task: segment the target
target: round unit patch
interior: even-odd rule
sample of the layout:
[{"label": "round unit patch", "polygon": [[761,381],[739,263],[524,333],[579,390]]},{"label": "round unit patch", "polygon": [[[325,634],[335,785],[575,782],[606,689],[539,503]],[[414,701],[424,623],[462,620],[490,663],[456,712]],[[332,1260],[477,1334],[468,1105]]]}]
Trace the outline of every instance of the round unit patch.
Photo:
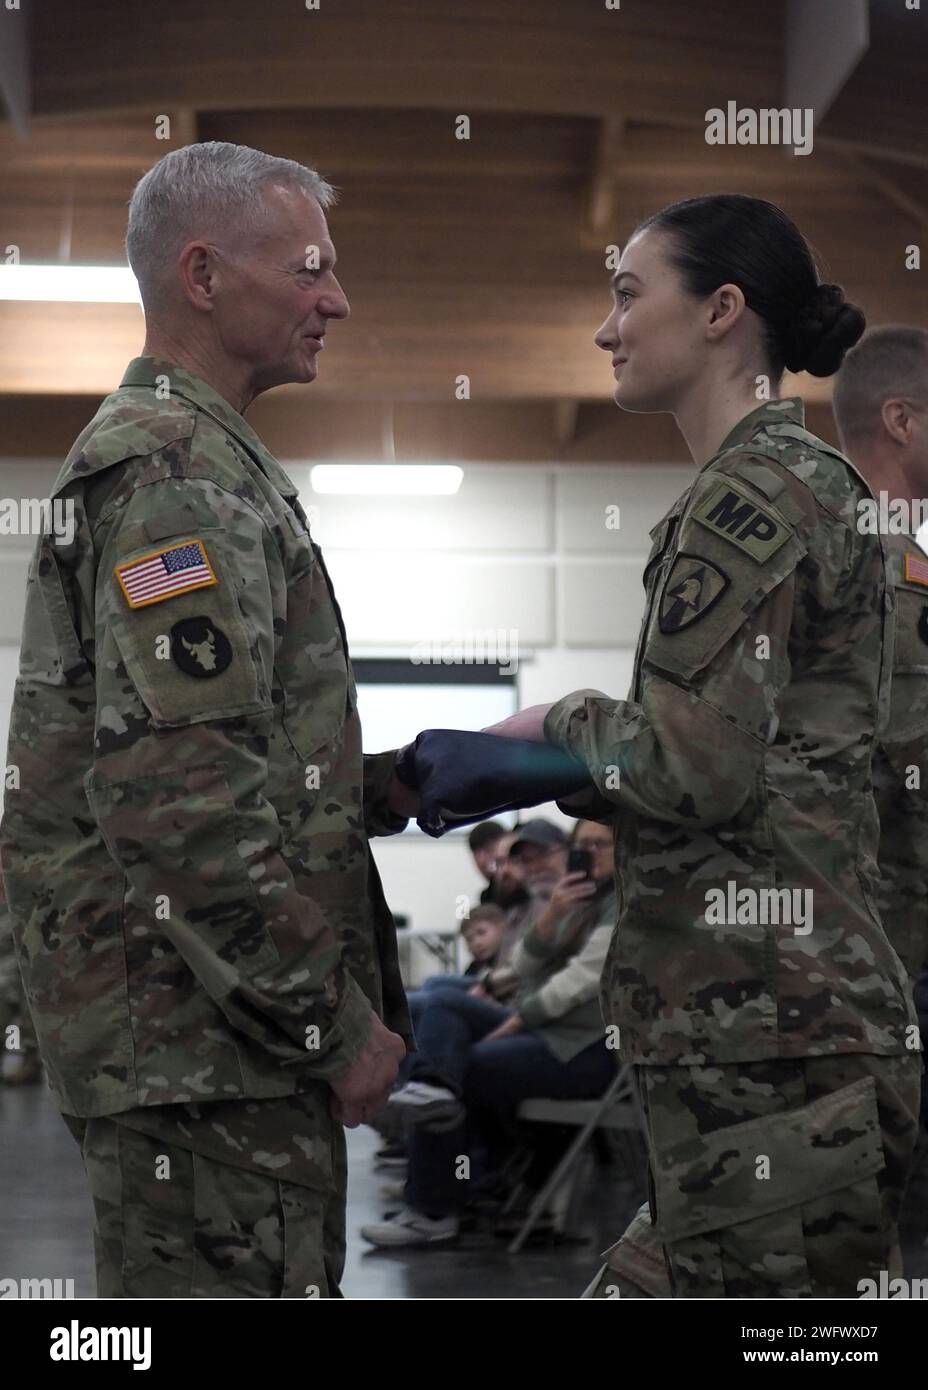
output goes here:
[{"label": "round unit patch", "polygon": [[928,643],[928,605],[922,608],[917,627],[918,633],[921,638],[924,642]]},{"label": "round unit patch", "polygon": [[224,632],[207,616],[185,618],[171,627],[171,655],[177,666],[190,675],[201,678],[215,676],[226,670],[232,662],[232,647]]}]

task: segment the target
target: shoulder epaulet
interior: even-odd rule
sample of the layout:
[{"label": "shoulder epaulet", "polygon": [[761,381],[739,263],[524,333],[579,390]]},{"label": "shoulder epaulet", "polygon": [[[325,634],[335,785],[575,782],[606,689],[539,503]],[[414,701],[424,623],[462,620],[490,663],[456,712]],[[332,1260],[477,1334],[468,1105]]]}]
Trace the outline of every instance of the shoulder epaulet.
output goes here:
[{"label": "shoulder epaulet", "polygon": [[196,411],[186,402],[174,397],[169,404],[161,401],[149,408],[147,403],[137,399],[130,402],[120,398],[122,393],[116,392],[104,401],[94,418],[79,437],[64,464],[55,484],[55,495],[73,480],[86,478],[133,457],[144,457],[192,436],[196,423]]},{"label": "shoulder epaulet", "polygon": [[736,460],[730,470],[731,474],[747,482],[773,504],[788,522],[797,522],[802,520],[804,516],[803,510],[795,500],[790,496],[785,478],[774,470],[756,458],[748,456],[742,459]]}]

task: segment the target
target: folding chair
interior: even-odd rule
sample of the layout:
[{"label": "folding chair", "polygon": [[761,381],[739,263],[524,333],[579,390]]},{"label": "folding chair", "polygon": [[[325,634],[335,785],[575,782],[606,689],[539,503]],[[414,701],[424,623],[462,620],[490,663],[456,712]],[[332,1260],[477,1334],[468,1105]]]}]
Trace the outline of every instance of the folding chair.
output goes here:
[{"label": "folding chair", "polygon": [[623,1064],[599,1100],[565,1100],[533,1099],[522,1102],[516,1112],[518,1120],[576,1125],[578,1133],[532,1202],[522,1226],[508,1247],[509,1253],[518,1253],[552,1198],[575,1173],[596,1129],[631,1130],[645,1135],[645,1124],[632,1066]]}]

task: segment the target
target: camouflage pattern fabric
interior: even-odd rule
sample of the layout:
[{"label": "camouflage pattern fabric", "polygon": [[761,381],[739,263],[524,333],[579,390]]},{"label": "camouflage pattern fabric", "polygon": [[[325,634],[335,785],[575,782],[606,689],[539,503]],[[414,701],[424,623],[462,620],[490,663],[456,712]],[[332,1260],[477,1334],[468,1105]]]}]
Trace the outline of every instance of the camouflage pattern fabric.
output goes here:
[{"label": "camouflage pattern fabric", "polygon": [[917,1055],[887,1057],[847,1054],[830,1058],[778,1059],[739,1066],[638,1068],[648,1131],[652,1202],[641,1207],[584,1297],[857,1298],[859,1280],[902,1273],[896,1229],[917,1134],[920,1060]]},{"label": "camouflage pattern fabric", "polygon": [[913,980],[928,969],[928,808],[923,782],[928,776],[928,558],[911,537],[891,534],[888,538],[890,553],[889,573],[894,592],[895,612],[895,639],[889,725],[873,755],[873,783],[880,823],[878,908],[887,934]]},{"label": "camouflage pattern fabric", "polygon": [[[100,1298],[282,1298],[339,1297],[345,1254],[344,1204],[339,1196],[216,1162],[210,1157],[152,1139],[125,1127],[121,1118],[66,1119],[80,1145],[94,1201],[97,1290]],[[344,1132],[337,1128],[334,1188],[343,1193],[346,1181]]]},{"label": "camouflage pattern fabric", "polygon": [[74,537],[40,536],[32,561],[7,761],[19,769],[20,788],[7,790],[0,845],[20,964],[53,1093],[65,1114],[86,1117],[121,1114],[175,1144],[326,1191],[335,1185],[329,1079],[344,1072],[365,1046],[373,1013],[411,1042],[393,925],[367,839],[403,828],[385,800],[394,753],[364,757],[346,634],[321,553],[310,537],[294,485],[241,417],[206,383],[166,362],[140,357],[77,439],[52,493],[74,509]]},{"label": "camouflage pattern fabric", "polygon": [[[10,918],[2,885],[0,880],[0,1060],[4,1050],[26,1054],[34,1054],[37,1049],[37,1041],[23,987],[14,947]],[[17,1035],[7,1030],[18,1028],[18,1047],[13,1047],[9,1044]]]},{"label": "camouflage pattern fabric", "polygon": [[[656,528],[645,574],[647,607],[637,651],[630,700],[582,690],[554,704],[545,721],[545,735],[585,760],[602,799],[595,813],[615,826],[619,918],[603,976],[602,1005],[607,1024],[617,1025],[621,1059],[650,1066],[723,1064],[846,1053],[897,1055],[919,1044],[908,980],[876,914],[878,823],[870,776],[873,746],[889,715],[891,620],[881,539],[858,528],[858,502],[872,495],[849,461],[804,429],[802,402],[791,399],[763,404],[743,419]],[[725,907],[709,917],[710,891]]]}]

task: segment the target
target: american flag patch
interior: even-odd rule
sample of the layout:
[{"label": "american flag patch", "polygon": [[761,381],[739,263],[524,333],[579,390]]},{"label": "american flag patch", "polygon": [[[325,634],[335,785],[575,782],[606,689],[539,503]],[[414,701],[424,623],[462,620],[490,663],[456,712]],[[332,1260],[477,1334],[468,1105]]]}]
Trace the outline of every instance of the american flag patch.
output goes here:
[{"label": "american flag patch", "polygon": [[905,580],[928,586],[928,560],[912,552],[906,552],[905,559]]},{"label": "american flag patch", "polygon": [[167,548],[127,564],[118,565],[114,571],[129,604],[133,609],[159,602],[189,591],[218,583],[202,542],[198,540]]}]

